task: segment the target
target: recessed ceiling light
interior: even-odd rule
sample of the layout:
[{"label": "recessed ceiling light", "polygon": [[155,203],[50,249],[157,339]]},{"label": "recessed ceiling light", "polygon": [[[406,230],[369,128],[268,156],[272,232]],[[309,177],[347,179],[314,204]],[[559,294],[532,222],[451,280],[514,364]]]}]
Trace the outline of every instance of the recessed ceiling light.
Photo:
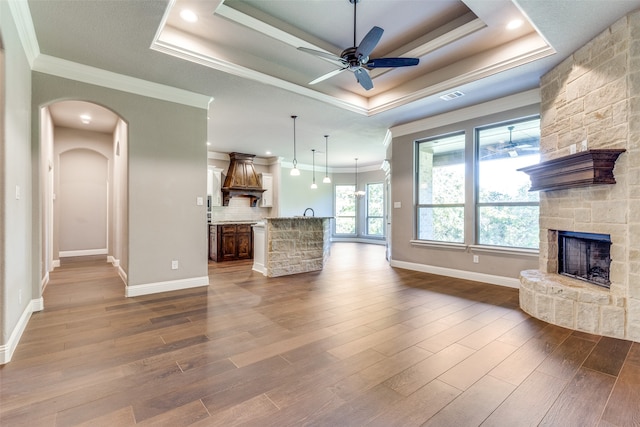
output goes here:
[{"label": "recessed ceiling light", "polygon": [[507,24],[506,28],[509,30],[513,30],[518,28],[522,26],[523,25],[523,21],[520,19],[514,19]]},{"label": "recessed ceiling light", "polygon": [[206,145],[207,143],[207,146],[209,146],[211,145],[211,143],[207,141]]},{"label": "recessed ceiling light", "polygon": [[196,13],[188,9],[183,9],[180,13],[180,17],[184,20],[191,23],[194,23],[198,21],[198,17]]},{"label": "recessed ceiling light", "polygon": [[267,155],[271,155],[272,154],[271,151],[266,151],[265,154]]},{"label": "recessed ceiling light", "polygon": [[89,124],[91,121],[91,116],[88,114],[84,114],[80,115],[80,120],[81,118],[82,123],[87,124]]}]

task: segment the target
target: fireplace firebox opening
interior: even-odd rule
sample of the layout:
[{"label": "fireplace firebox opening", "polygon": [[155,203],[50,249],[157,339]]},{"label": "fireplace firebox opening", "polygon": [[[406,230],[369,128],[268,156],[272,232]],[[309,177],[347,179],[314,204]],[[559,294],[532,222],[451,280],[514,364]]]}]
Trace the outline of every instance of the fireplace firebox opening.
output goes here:
[{"label": "fireplace firebox opening", "polygon": [[610,288],[610,267],[611,261],[610,254],[611,240],[610,235],[606,234],[588,233],[564,231],[558,231],[558,273],[567,276],[579,279],[606,288]]}]

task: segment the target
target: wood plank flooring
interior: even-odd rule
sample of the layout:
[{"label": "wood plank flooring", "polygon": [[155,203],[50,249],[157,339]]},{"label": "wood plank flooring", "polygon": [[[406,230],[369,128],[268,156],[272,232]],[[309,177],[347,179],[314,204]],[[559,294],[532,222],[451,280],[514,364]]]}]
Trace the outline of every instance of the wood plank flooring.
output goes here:
[{"label": "wood plank flooring", "polygon": [[325,271],[270,279],[252,271],[250,262],[209,263],[210,287],[125,299],[124,287],[113,267],[96,257],[66,259],[54,273],[44,295],[45,311],[34,314],[10,363],[0,367],[0,426],[303,426],[623,426],[640,425],[640,344],[576,332],[535,320],[518,309],[518,290],[393,268],[384,260],[384,247],[363,244],[335,243]]}]

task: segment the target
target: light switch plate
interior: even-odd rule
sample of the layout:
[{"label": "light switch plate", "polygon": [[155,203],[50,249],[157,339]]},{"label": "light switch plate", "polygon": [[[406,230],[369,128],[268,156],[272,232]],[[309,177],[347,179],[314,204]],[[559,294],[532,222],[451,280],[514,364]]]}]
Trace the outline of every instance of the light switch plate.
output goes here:
[{"label": "light switch plate", "polygon": [[203,206],[204,202],[204,201],[203,197],[197,197],[197,205],[199,206]]},{"label": "light switch plate", "polygon": [[401,202],[394,202],[393,204],[394,208],[401,208]]}]

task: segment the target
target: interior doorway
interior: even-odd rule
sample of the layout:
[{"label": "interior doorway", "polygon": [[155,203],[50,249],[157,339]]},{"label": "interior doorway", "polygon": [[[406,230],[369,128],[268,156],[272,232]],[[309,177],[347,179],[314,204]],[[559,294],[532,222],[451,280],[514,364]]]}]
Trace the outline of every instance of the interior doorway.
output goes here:
[{"label": "interior doorway", "polygon": [[118,268],[121,277],[126,284],[127,254],[127,169],[128,157],[127,124],[118,114],[98,104],[75,100],[56,101],[40,109],[42,239],[42,291],[48,282],[48,273],[58,266],[65,257],[100,256]]}]

